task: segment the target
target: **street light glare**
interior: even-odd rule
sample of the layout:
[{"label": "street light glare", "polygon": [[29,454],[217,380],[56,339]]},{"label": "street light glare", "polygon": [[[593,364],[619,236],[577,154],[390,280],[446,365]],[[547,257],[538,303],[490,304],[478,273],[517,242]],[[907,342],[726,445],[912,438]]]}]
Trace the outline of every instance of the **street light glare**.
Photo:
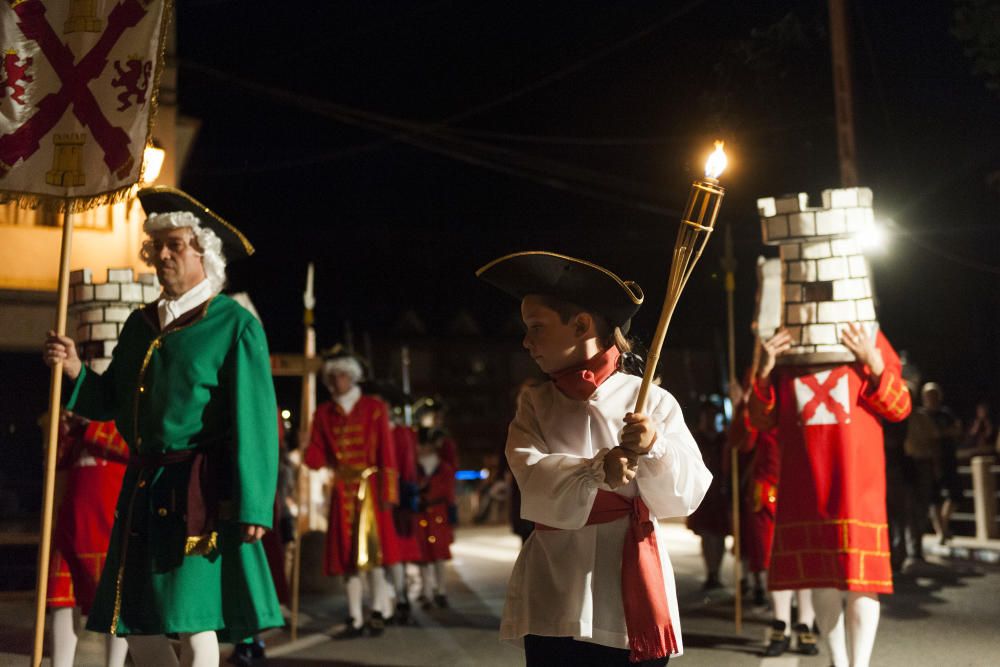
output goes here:
[{"label": "street light glare", "polygon": [[857,233],[855,237],[863,252],[867,254],[884,254],[887,249],[889,240],[885,224],[876,222]]}]

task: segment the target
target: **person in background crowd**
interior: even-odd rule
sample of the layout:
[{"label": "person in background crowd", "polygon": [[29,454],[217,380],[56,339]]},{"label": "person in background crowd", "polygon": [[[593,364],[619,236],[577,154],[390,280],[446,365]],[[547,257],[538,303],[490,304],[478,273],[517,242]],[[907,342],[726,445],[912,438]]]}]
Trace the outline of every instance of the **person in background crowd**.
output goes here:
[{"label": "person in background crowd", "polygon": [[933,421],[936,428],[938,443],[936,449],[934,490],[931,495],[931,521],[941,545],[945,544],[951,539],[950,520],[956,506],[962,497],[963,489],[958,472],[957,448],[962,434],[961,423],[950,409],[943,405],[943,391],[938,383],[928,382],[922,389],[922,409]]},{"label": "person in background crowd", "polygon": [[432,428],[439,429],[445,433],[440,454],[443,459],[455,469],[459,470],[459,462],[458,445],[445,426],[445,419],[447,411],[447,407],[441,399],[428,397],[417,401],[415,408],[415,420],[417,427]]},{"label": "person in background crowd", "polygon": [[450,545],[453,541],[453,527],[457,521],[455,470],[441,455],[446,434],[440,429],[422,427],[419,431],[418,465],[419,509],[417,520],[416,540],[421,552],[422,601],[425,609],[435,606],[442,609],[448,607],[445,570],[445,563],[451,559]]},{"label": "person in background crowd", "polygon": [[1000,442],[998,438],[997,428],[990,415],[990,403],[986,400],[980,400],[975,406],[975,415],[966,434],[963,448],[959,453],[962,458],[970,458],[977,455],[989,455],[998,453],[997,446]]},{"label": "person in background crowd", "polygon": [[703,402],[698,409],[692,434],[700,449],[703,461],[713,477],[708,490],[698,509],[687,520],[687,527],[701,537],[701,549],[706,575],[702,589],[707,591],[722,587],[719,574],[725,550],[725,538],[730,532],[730,518],[727,481],[723,474],[726,437],[717,427],[718,408],[712,402]]},{"label": "person in background crowd", "polygon": [[[386,620],[394,611],[386,607],[390,598],[384,568],[399,562],[399,552],[392,520],[392,508],[398,504],[399,489],[394,440],[390,425],[389,408],[382,400],[362,393],[358,384],[364,375],[358,358],[343,350],[336,350],[325,356],[321,379],[331,394],[331,400],[318,406],[314,417],[311,437],[302,461],[312,469],[331,468],[334,473],[329,514],[325,571],[328,576],[344,576],[349,613],[345,627],[333,636],[338,639],[353,639],[364,635],[377,636],[383,633]],[[371,617],[365,624],[363,613],[363,587],[361,575],[370,572],[372,603]]]}]

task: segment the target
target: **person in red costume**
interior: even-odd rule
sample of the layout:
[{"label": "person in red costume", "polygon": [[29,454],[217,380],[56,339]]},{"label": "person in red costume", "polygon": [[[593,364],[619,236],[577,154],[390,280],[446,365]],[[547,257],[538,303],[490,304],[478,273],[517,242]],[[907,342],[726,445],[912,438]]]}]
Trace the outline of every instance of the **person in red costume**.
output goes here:
[{"label": "person in red costume", "polygon": [[418,465],[419,505],[420,510],[417,516],[417,540],[421,553],[420,557],[424,604],[426,609],[434,605],[440,608],[447,608],[445,569],[445,562],[451,559],[450,544],[454,541],[453,527],[457,520],[455,485],[455,469],[441,454],[446,434],[443,430],[421,427],[419,434]]},{"label": "person in red costume", "polygon": [[[399,551],[392,522],[392,509],[398,502],[398,473],[388,407],[384,402],[372,396],[363,395],[358,385],[363,375],[361,364],[353,355],[339,351],[326,356],[322,372],[323,381],[332,395],[332,400],[321,404],[315,412],[310,440],[304,455],[304,463],[312,469],[330,467],[334,474],[330,507],[325,568],[327,576],[344,576],[350,616],[346,626],[334,636],[342,639],[381,634],[391,610],[383,608],[389,598],[384,568],[399,562]],[[373,609],[368,624],[362,622],[362,572],[371,572]]]},{"label": "person in red costume", "polygon": [[416,534],[418,495],[418,476],[416,460],[418,444],[416,431],[405,422],[405,407],[413,400],[392,384],[382,384],[376,390],[380,397],[387,402],[392,410],[391,417],[392,430],[399,483],[399,503],[393,510],[393,522],[400,560],[388,568],[395,594],[395,607],[391,622],[401,625],[409,624],[411,616],[411,606],[408,594],[405,567],[406,563],[420,563],[421,553]]},{"label": "person in red costume", "polygon": [[[910,414],[911,402],[897,354],[880,330],[873,337],[862,325],[850,324],[841,332],[840,343],[855,356],[855,364],[776,367],[777,358],[792,347],[792,337],[782,329],[763,344],[761,360],[749,401],[750,424],[758,430],[776,429],[781,448],[782,490],[777,504],[776,525],[769,581],[771,590],[814,589],[813,597],[819,629],[828,642],[835,667],[869,665],[879,618],[879,594],[893,592],[885,498],[885,466],[880,419],[896,423]],[[849,659],[845,629],[845,609],[851,651]]]},{"label": "person in red costume", "polygon": [[[114,520],[115,507],[122,484],[128,458],[127,446],[112,421],[103,422],[87,420],[64,410],[61,418],[57,457],[57,469],[65,478],[65,486],[55,523],[50,561],[47,605],[52,614],[53,642],[52,663],[54,667],[69,667],[74,664],[77,636],[73,610],[79,607],[83,614],[89,614],[105,560]],[[127,652],[127,644],[123,638],[108,636],[106,666],[113,667],[124,665]]]}]

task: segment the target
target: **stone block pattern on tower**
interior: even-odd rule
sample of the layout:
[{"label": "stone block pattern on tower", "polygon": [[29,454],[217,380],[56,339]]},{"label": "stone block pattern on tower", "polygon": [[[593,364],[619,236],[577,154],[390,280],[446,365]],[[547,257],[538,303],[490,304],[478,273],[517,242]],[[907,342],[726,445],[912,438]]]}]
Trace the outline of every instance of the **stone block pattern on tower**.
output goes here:
[{"label": "stone block pattern on tower", "polygon": [[778,246],[782,265],[782,323],[792,336],[794,346],[778,362],[785,364],[844,363],[854,361],[853,355],[839,343],[840,333],[849,322],[860,322],[873,337],[878,328],[868,264],[857,239],[858,235],[874,226],[871,189],[863,187],[825,190],[822,194],[823,207],[810,207],[807,193],[763,198],[757,200],[764,244]]},{"label": "stone block pattern on tower", "polygon": [[160,294],[160,287],[155,273],[141,273],[135,276],[131,268],[108,268],[106,283],[94,284],[92,270],[86,268],[70,272],[70,311],[75,317],[77,325],[75,339],[80,357],[93,371],[104,372],[110,364],[112,354],[125,321],[133,310],[155,300]]}]

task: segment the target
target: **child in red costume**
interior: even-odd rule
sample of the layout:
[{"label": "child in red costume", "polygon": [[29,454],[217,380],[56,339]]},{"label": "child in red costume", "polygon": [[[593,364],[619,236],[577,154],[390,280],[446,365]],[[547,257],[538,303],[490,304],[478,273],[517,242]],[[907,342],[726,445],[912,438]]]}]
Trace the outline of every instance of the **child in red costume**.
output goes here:
[{"label": "child in red costume", "polygon": [[853,665],[867,665],[873,645],[879,610],[878,594],[893,592],[885,502],[885,466],[880,419],[899,422],[911,412],[910,395],[902,379],[899,358],[880,330],[872,337],[864,327],[852,324],[843,329],[840,342],[857,358],[855,364],[775,367],[776,359],[793,345],[789,333],[783,329],[763,344],[761,363],[749,401],[750,424],[761,431],[776,428],[781,448],[782,491],[777,505],[776,528],[769,578],[771,590],[813,588],[818,626],[828,641],[836,667],[848,664],[841,590],[847,592],[846,607],[847,623],[852,629]]},{"label": "child in red costume", "polygon": [[[128,457],[127,446],[112,422],[90,421],[64,410],[61,421],[57,457],[57,469],[65,475],[65,488],[56,519],[50,563],[47,604],[52,613],[54,667],[70,667],[74,661],[77,637],[73,615],[74,607],[79,607],[84,615],[89,613],[104,565],[114,519],[115,507],[121,487]],[[128,645],[123,638],[108,636],[107,666],[124,665]]]},{"label": "child in red costume", "polygon": [[417,516],[417,542],[420,548],[424,604],[429,607],[432,599],[435,605],[441,608],[447,608],[445,572],[445,562],[451,559],[450,544],[454,541],[453,528],[457,518],[455,488],[455,468],[442,455],[443,445],[446,435],[443,430],[420,428],[418,465],[419,503],[420,510]]}]

